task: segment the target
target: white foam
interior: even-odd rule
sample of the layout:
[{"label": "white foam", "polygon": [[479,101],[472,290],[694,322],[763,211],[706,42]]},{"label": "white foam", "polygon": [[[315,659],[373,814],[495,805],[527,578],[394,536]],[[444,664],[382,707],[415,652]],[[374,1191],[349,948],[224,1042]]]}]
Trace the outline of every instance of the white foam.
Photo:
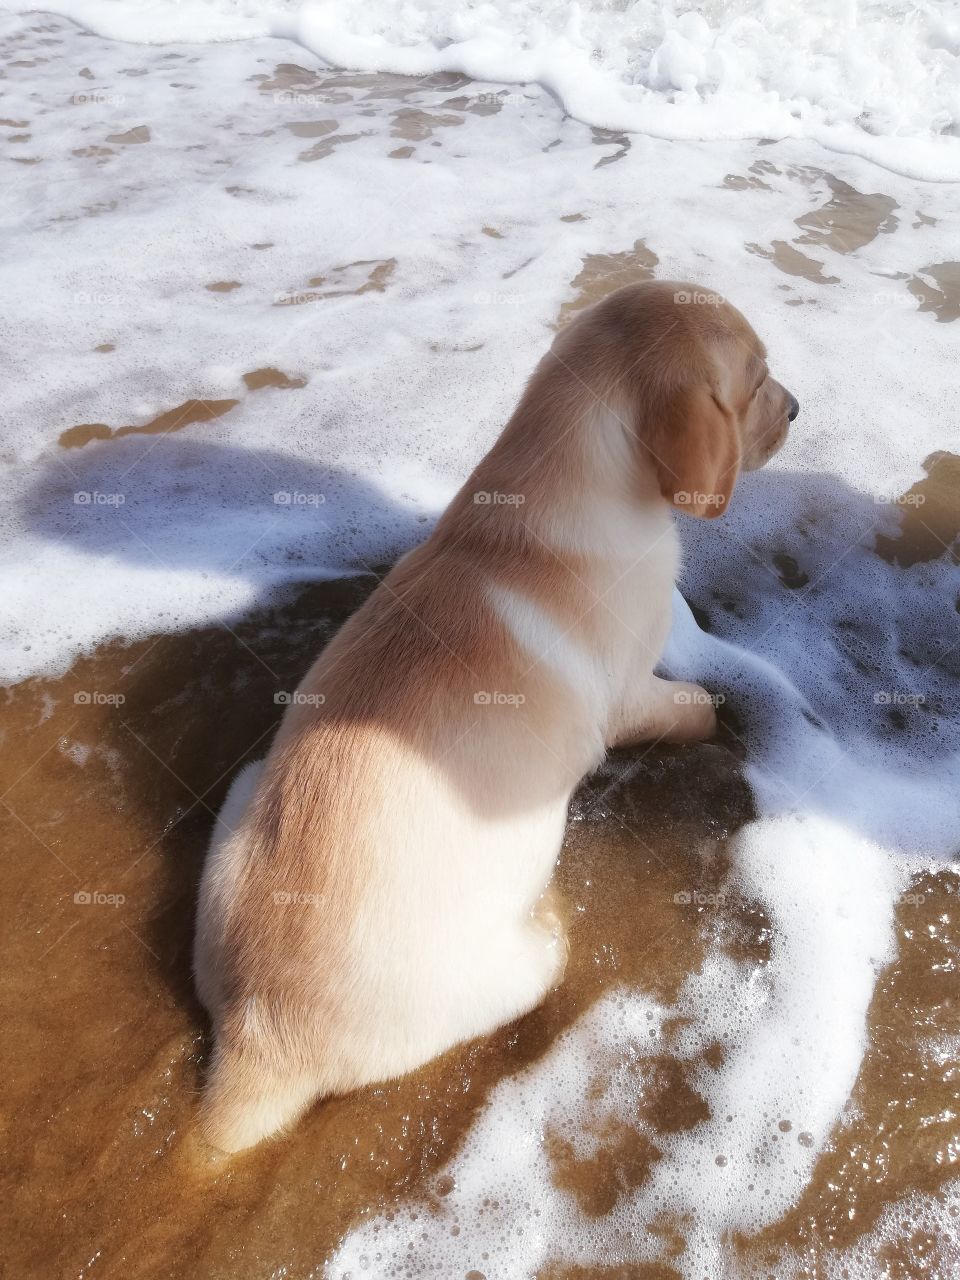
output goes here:
[{"label": "white foam", "polygon": [[[729,0],[702,10],[682,0],[639,0],[627,6],[593,0],[573,5],[560,0],[492,0],[470,7],[433,0],[370,0],[283,0],[54,0],[50,9],[78,20],[100,34],[131,41],[220,40],[272,35],[293,39],[336,66],[416,75],[455,70],[479,80],[540,84],[558,97],[569,113],[590,124],[677,139],[808,137],[840,151],[860,155],[913,176],[945,180],[960,178],[960,19],[951,0],[848,0]],[[25,0],[0,0],[4,8],[25,9]]]}]

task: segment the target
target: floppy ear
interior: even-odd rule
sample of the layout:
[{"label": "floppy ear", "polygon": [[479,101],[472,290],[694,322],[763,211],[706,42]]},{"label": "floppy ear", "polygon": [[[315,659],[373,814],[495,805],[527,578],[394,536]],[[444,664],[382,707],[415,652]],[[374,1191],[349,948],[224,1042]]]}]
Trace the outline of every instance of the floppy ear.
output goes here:
[{"label": "floppy ear", "polygon": [[705,383],[677,393],[675,400],[650,445],[661,494],[677,508],[689,514],[705,518],[714,518],[723,514],[731,497],[741,465],[741,446],[739,434],[732,414],[722,409]]}]

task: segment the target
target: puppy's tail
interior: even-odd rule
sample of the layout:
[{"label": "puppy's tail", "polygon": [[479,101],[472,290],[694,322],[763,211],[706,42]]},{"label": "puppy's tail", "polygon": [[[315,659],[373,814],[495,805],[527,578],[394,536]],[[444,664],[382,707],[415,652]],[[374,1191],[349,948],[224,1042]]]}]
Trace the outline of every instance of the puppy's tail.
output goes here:
[{"label": "puppy's tail", "polygon": [[211,1145],[226,1153],[235,1153],[251,1147],[291,1126],[323,1091],[314,1077],[280,1072],[244,1053],[217,1043],[201,1104],[200,1124],[203,1135]]}]

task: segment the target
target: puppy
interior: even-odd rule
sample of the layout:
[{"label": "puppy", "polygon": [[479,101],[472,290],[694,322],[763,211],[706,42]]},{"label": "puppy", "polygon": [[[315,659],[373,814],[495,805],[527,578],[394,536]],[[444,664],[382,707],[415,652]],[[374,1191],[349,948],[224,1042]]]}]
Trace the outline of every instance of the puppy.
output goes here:
[{"label": "puppy", "polygon": [[781,447],[798,403],[768,372],[764,347],[742,315],[725,302],[694,303],[695,287],[657,282],[622,288],[561,331],[536,369],[504,431],[447,509],[427,542],[403,558],[318,658],[300,686],[264,762],[239,775],[217,823],[200,891],[195,960],[197,990],[213,1021],[215,1041],[200,1121],[208,1141],[227,1152],[245,1148],[289,1125],[316,1099],[395,1077],[534,1008],[563,974],[566,940],[543,899],[560,849],[571,792],[611,748],[644,740],[693,741],[714,733],[715,711],[703,689],[653,675],[669,628],[679,549],[671,509],[710,519],[724,513],[741,470],[760,467]]}]

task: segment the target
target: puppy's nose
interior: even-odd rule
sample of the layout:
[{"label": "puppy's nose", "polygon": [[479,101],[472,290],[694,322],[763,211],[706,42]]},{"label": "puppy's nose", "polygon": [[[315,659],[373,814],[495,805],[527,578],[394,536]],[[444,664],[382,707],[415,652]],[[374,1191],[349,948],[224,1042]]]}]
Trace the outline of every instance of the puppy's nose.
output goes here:
[{"label": "puppy's nose", "polygon": [[794,397],[788,393],[788,399],[789,405],[787,415],[788,421],[793,422],[799,414],[799,404],[795,397]]}]

